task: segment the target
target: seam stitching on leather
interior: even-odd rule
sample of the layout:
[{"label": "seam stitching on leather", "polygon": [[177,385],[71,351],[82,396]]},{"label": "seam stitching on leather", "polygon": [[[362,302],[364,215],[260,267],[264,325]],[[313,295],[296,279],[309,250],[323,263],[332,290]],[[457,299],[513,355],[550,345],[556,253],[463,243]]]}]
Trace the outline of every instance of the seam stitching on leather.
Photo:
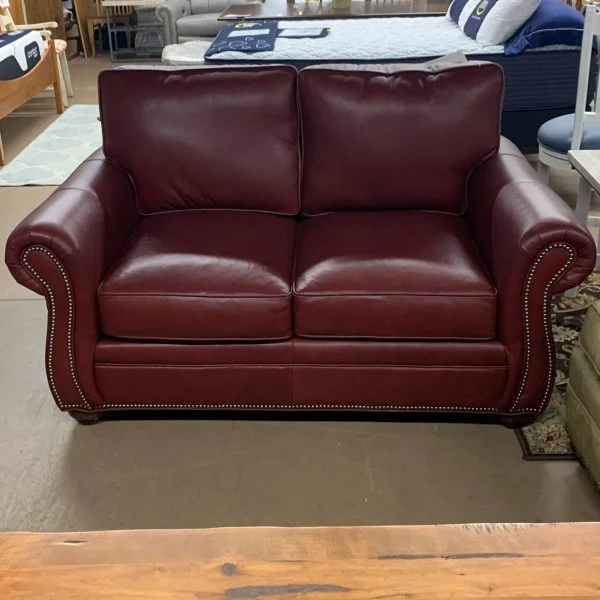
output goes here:
[{"label": "seam stitching on leather", "polygon": [[388,341],[398,341],[403,342],[416,340],[421,341],[466,342],[483,342],[492,341],[497,339],[496,335],[489,337],[469,337],[471,338],[448,336],[449,337],[439,336],[416,336],[405,338],[400,338],[393,336],[382,336],[346,335],[335,335],[311,334],[295,331],[295,336],[299,338],[311,340],[346,341],[379,341],[383,340]]},{"label": "seam stitching on leather", "polygon": [[[388,410],[401,412],[417,410],[426,412],[447,411],[477,412],[486,413],[501,413],[500,409],[490,408],[455,406],[442,406],[438,407],[426,406],[368,405],[309,404],[275,404],[271,405],[263,404],[122,404],[105,404],[94,406],[94,411],[105,409],[146,409],[228,409],[259,409],[263,410],[282,409],[326,409],[335,410],[339,409],[370,410]],[[536,411],[526,410],[509,415],[522,414],[532,414]]]},{"label": "seam stitching on leather", "polygon": [[102,295],[102,289],[104,282],[108,276],[113,270],[118,261],[125,253],[129,249],[130,243],[136,231],[139,220],[133,227],[119,251],[116,252],[116,255],[112,261],[105,270],[105,275],[104,279],[100,282],[96,290],[97,296]]},{"label": "seam stitching on leather", "polygon": [[[538,176],[534,172],[531,177],[531,178],[523,180],[519,179],[520,180],[512,180],[505,183],[498,191],[496,197],[499,197],[501,193],[502,193],[508,188],[515,186],[519,187],[525,184],[541,184]],[[529,164],[526,159],[522,159],[528,164]]]},{"label": "seam stitching on leather", "polygon": [[98,194],[94,191],[88,190],[70,186],[64,185],[57,189],[54,193],[65,191],[75,191],[90,196],[95,199],[99,201]]},{"label": "seam stitching on leather", "polygon": [[137,298],[141,297],[162,298],[183,298],[193,300],[214,300],[225,299],[235,301],[239,300],[274,299],[288,299],[292,297],[292,293],[283,293],[279,295],[234,295],[233,293],[228,295],[224,294],[219,295],[175,293],[145,293],[107,292],[99,288],[98,295],[108,300],[122,298]]},{"label": "seam stitching on leather", "polygon": [[229,369],[233,367],[249,368],[253,369],[307,367],[318,369],[328,369],[332,368],[341,369],[409,369],[414,370],[418,369],[425,370],[443,369],[447,371],[473,371],[506,370],[506,365],[466,365],[462,366],[442,365],[422,365],[400,364],[338,364],[330,365],[311,363],[267,363],[263,364],[249,363],[235,363],[229,364],[225,363],[205,364],[183,363],[173,363],[163,364],[159,363],[103,362],[98,362],[94,365],[99,368],[105,367],[118,368],[167,369],[171,368],[178,369]]},{"label": "seam stitching on leather", "polygon": [[75,366],[73,333],[74,323],[73,295],[70,282],[65,269],[56,256],[43,246],[32,246],[25,251],[22,256],[22,263],[31,274],[42,286],[46,290],[50,305],[49,325],[50,325],[47,343],[47,364],[49,385],[59,407],[63,410],[74,408],[82,408],[78,405],[68,405],[63,402],[58,391],[54,378],[53,364],[54,356],[54,347],[56,324],[56,300],[51,287],[28,261],[28,256],[33,252],[40,252],[49,258],[57,267],[64,281],[67,293],[68,304],[67,345],[68,365],[72,380],[86,408],[92,410],[92,406],[85,395],[77,377]]},{"label": "seam stitching on leather", "polygon": [[478,294],[446,293],[430,293],[426,292],[420,293],[406,293],[400,292],[378,293],[361,293],[313,292],[295,291],[294,295],[299,297],[320,298],[335,298],[339,297],[354,298],[383,298],[388,297],[411,298],[446,298],[450,297],[472,299],[478,299],[495,300],[497,296],[497,291],[495,287],[490,294]]},{"label": "seam stitching on leather", "polygon": [[290,287],[291,305],[290,323],[292,332],[296,332],[296,297],[296,283],[298,267],[298,261],[300,244],[301,232],[300,228],[301,224],[297,222],[294,232],[294,238],[292,262],[291,281]]},{"label": "seam stitching on leather", "polygon": [[529,309],[530,290],[537,269],[547,254],[554,249],[559,248],[565,249],[569,254],[568,259],[547,283],[544,288],[543,303],[543,317],[545,339],[548,352],[548,368],[546,388],[539,407],[535,412],[539,414],[545,406],[548,395],[551,389],[553,366],[553,356],[550,300],[549,302],[550,290],[554,284],[574,262],[575,256],[574,249],[569,245],[557,242],[550,245],[539,254],[533,264],[527,277],[524,298],[525,340],[526,344],[525,357],[525,366],[516,398],[510,408],[511,413],[517,408],[525,389],[530,372],[531,360],[531,333]]}]

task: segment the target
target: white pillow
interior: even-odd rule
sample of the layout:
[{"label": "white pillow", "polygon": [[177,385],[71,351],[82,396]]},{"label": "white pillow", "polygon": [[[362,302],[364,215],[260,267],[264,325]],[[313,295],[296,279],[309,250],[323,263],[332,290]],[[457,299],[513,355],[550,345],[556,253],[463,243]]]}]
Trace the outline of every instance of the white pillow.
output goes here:
[{"label": "white pillow", "polygon": [[453,0],[446,15],[460,26],[466,35],[486,45],[499,45],[507,41],[533,14],[542,0]]}]

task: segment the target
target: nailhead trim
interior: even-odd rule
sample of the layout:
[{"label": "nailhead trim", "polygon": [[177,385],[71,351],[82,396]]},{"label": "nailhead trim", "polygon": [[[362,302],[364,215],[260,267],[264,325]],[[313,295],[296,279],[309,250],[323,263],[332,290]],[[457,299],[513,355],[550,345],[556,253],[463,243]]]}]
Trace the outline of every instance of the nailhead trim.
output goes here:
[{"label": "nailhead trim", "polygon": [[546,255],[554,249],[559,248],[566,249],[570,256],[565,263],[555,274],[546,285],[544,289],[543,304],[545,313],[543,318],[544,324],[545,339],[548,352],[548,370],[546,388],[540,407],[534,412],[541,413],[551,389],[553,365],[553,343],[551,323],[550,300],[550,290],[554,284],[575,261],[575,253],[572,247],[563,243],[553,243],[543,250],[534,261],[527,278],[524,300],[524,310],[526,342],[525,366],[518,393],[510,409],[511,413],[516,409],[525,389],[531,366],[531,332],[529,302],[530,291],[536,270]]},{"label": "nailhead trim", "polygon": [[[77,377],[74,358],[73,329],[74,320],[73,297],[70,281],[64,268],[54,254],[42,246],[32,246],[23,253],[22,260],[24,266],[44,288],[50,301],[51,311],[47,358],[48,376],[50,386],[60,410],[81,409],[80,405],[65,404],[60,397],[55,383],[53,369],[53,350],[56,321],[56,302],[51,287],[27,260],[30,253],[39,252],[50,258],[59,270],[65,283],[68,301],[68,317],[67,336],[69,368],[73,382],[84,404],[84,408],[89,410],[141,408],[224,409],[330,409],[386,410],[405,411],[410,410],[433,411],[453,411],[498,413],[499,409],[458,406],[408,406],[388,405],[380,406],[358,405],[326,405],[322,404],[312,405],[265,405],[245,404],[207,405],[185,404],[104,404],[93,407],[85,395]],[[526,337],[526,348],[525,367],[518,394],[510,410],[514,414],[525,388],[530,369],[531,353],[531,335],[529,315],[529,292],[537,268],[547,253],[556,248],[562,248],[568,251],[569,259],[545,286],[544,295],[545,317],[544,321],[545,335],[549,359],[549,369],[545,393],[543,397],[542,407],[550,391],[552,367],[552,350],[550,313],[548,300],[551,287],[573,263],[575,254],[571,246],[561,243],[554,243],[547,247],[536,259],[527,278],[524,306]],[[542,408],[535,411],[524,411],[517,414],[540,413]]]},{"label": "nailhead trim", "polygon": [[51,287],[28,261],[29,255],[33,252],[38,252],[43,254],[51,260],[57,267],[64,281],[67,293],[68,309],[67,344],[69,369],[72,380],[86,408],[91,410],[93,407],[86,397],[80,384],[76,372],[74,356],[73,329],[74,321],[73,298],[70,281],[63,266],[53,253],[41,246],[32,246],[24,252],[21,259],[24,266],[45,289],[50,302],[50,325],[49,338],[47,344],[47,364],[49,385],[59,407],[63,410],[74,408],[82,408],[78,405],[68,405],[63,402],[57,389],[54,377],[53,366],[54,348],[56,321],[56,301]]},{"label": "nailhead trim", "polygon": [[111,408],[175,408],[196,409],[200,408],[205,409],[264,409],[268,410],[277,409],[347,409],[370,410],[387,410],[404,411],[409,410],[432,411],[451,411],[456,410],[474,412],[499,412],[498,409],[473,407],[453,406],[434,407],[430,406],[409,406],[387,405],[380,406],[360,405],[316,404],[311,405],[303,404],[276,405],[256,404],[216,404],[206,405],[190,404],[184,405],[176,404],[105,404],[98,408],[110,409]]}]

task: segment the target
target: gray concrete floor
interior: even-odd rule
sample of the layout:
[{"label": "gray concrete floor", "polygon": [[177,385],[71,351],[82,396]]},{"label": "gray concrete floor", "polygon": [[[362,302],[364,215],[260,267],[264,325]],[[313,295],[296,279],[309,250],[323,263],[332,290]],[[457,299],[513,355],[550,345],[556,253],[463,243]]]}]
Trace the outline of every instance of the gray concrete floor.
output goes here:
[{"label": "gray concrete floor", "polygon": [[[524,462],[513,432],[499,426],[454,424],[173,420],[106,421],[90,427],[79,426],[55,407],[47,387],[44,371],[45,301],[13,282],[3,264],[0,272],[0,530],[62,531],[125,528],[206,527],[232,525],[357,525],[477,522],[527,522],[600,520],[600,495],[580,465],[574,462]],[[4,247],[6,236],[18,221],[46,198],[52,188],[0,188],[0,241]],[[0,122],[9,159],[15,156],[56,117],[48,117],[7,119]],[[71,63],[77,103],[96,102],[95,79],[98,71],[110,65],[105,59],[77,60]],[[577,178],[553,173],[551,184],[571,203],[574,199]]]}]

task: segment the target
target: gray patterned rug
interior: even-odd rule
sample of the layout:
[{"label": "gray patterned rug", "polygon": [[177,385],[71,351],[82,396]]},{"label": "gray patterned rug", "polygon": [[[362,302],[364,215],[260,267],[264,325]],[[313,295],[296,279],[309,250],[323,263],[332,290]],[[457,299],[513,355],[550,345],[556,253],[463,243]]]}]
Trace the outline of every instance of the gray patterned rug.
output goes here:
[{"label": "gray patterned rug", "polygon": [[561,296],[554,298],[552,320],[557,363],[557,370],[555,388],[546,411],[533,425],[515,431],[523,451],[523,457],[527,460],[547,460],[554,459],[571,460],[575,459],[565,424],[565,415],[566,389],[569,371],[569,361],[572,350],[577,342],[584,318],[590,305],[600,298],[600,273],[593,273],[579,289],[578,297],[572,299]]},{"label": "gray patterned rug", "polygon": [[0,186],[49,185],[61,185],[81,162],[102,145],[100,121],[98,121],[99,111],[98,105],[73,105],[61,115],[22,152],[5,166],[0,169]]}]

